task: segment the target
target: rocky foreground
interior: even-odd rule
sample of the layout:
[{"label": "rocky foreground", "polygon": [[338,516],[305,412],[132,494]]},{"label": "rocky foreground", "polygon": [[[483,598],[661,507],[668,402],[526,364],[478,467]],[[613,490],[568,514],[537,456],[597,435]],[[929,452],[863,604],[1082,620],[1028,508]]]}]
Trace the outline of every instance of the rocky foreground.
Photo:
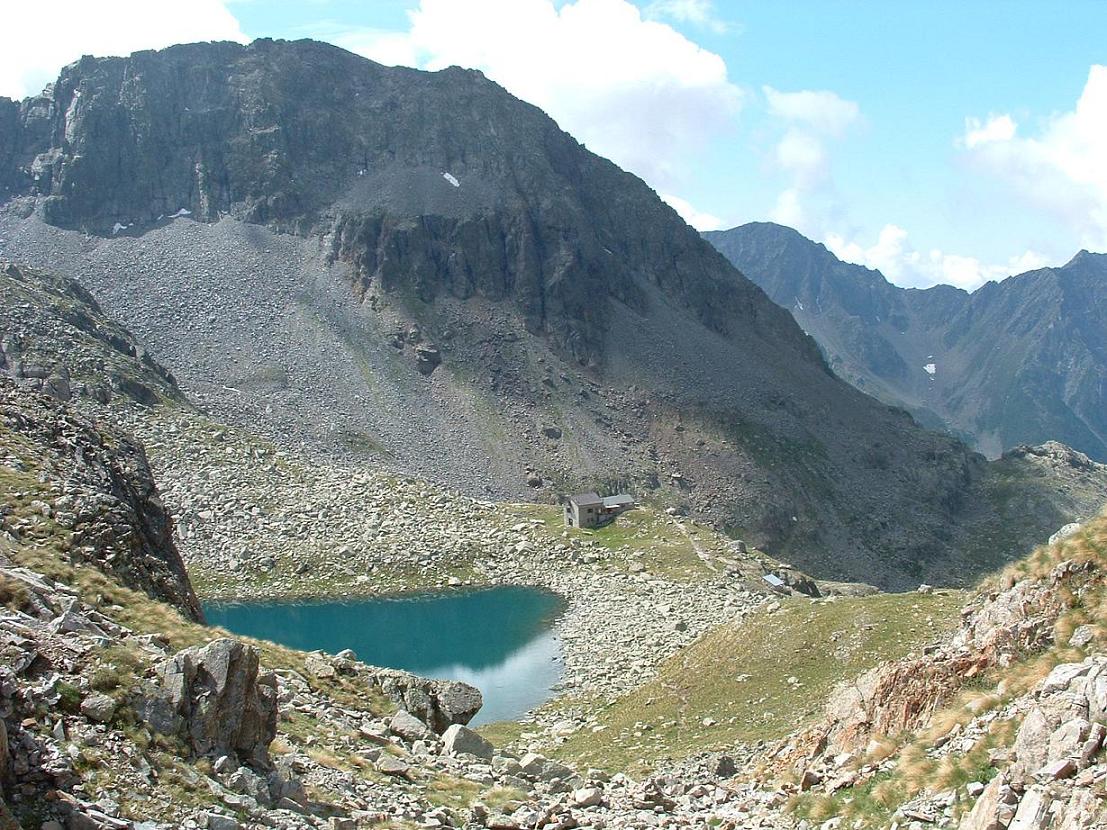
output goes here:
[{"label": "rocky foreground", "polygon": [[[826,716],[779,743],[693,757],[640,779],[613,770],[579,769],[518,745],[498,747],[464,725],[479,708],[479,692],[461,684],[428,681],[363,665],[353,654],[307,654],[226,637],[196,624],[186,595],[146,576],[173,556],[129,525],[159,504],[151,494],[145,507],[120,497],[122,492],[155,493],[149,473],[117,435],[58,403],[3,384],[4,511],[0,542],[0,716],[0,770],[8,825],[41,828],[245,828],[462,827],[514,828],[777,827],[945,827],[1073,830],[1103,826],[1107,764],[1102,753],[1107,705],[1107,658],[1103,650],[1107,521],[1095,520],[999,577],[966,607],[957,632],[916,654],[876,668],[831,695]],[[590,547],[546,541],[569,561],[578,558],[600,585],[659,590],[645,568],[616,568]],[[517,521],[487,552],[513,548],[541,524]],[[740,566],[727,576],[723,554],[705,550],[708,582],[738,579]],[[527,575],[519,557],[499,560]],[[619,693],[592,676],[592,688]]]}]

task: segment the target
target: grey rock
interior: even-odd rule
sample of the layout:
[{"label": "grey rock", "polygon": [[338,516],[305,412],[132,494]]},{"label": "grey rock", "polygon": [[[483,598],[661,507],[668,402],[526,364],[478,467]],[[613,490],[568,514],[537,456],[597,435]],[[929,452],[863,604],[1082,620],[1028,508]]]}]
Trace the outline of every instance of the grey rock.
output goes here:
[{"label": "grey rock", "polygon": [[556,779],[565,780],[575,775],[572,769],[560,763],[547,758],[537,753],[528,753],[520,759],[521,772],[530,778],[548,782]]},{"label": "grey rock", "polygon": [[477,733],[467,727],[460,724],[454,724],[446,729],[442,737],[445,750],[451,754],[465,754],[488,760],[491,760],[494,754],[494,748],[492,744]]},{"label": "grey rock", "polygon": [[185,649],[164,662],[158,669],[160,686],[152,696],[155,700],[140,707],[140,713],[152,728],[172,733],[180,733],[189,740],[192,755],[217,757],[227,755],[260,768],[268,768],[268,747],[276,733],[277,701],[273,678],[258,675],[258,650],[239,641],[223,637],[204,646]]},{"label": "grey rock", "polygon": [[467,724],[477,713],[483,704],[481,692],[471,685],[456,681],[448,681],[423,678],[405,672],[382,670],[373,675],[372,682],[379,687],[384,695],[440,734],[453,724]]},{"label": "grey rock", "polygon": [[227,776],[225,783],[228,788],[236,792],[250,797],[260,804],[265,805],[271,803],[269,786],[265,779],[247,767],[240,767]]},{"label": "grey rock", "polygon": [[434,734],[425,723],[404,709],[399,709],[389,722],[389,731],[409,742],[420,740],[426,740],[432,738]]},{"label": "grey rock", "polygon": [[1073,632],[1069,640],[1069,645],[1078,648],[1083,648],[1089,645],[1095,639],[1095,627],[1085,624],[1077,627]]},{"label": "grey rock", "polygon": [[392,776],[403,777],[409,777],[411,770],[411,765],[397,757],[385,752],[380,755],[376,762],[376,767],[381,773]]},{"label": "grey rock", "polygon": [[102,694],[93,694],[83,699],[80,705],[80,711],[89,719],[99,723],[106,723],[110,721],[116,712],[116,702],[109,696]]}]

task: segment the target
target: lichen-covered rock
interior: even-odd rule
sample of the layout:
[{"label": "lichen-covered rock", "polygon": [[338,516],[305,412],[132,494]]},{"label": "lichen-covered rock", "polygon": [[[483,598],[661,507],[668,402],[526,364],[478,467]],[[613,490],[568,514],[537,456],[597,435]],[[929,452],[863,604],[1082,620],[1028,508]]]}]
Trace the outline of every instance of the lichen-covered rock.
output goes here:
[{"label": "lichen-covered rock", "polygon": [[186,739],[193,757],[232,756],[257,768],[267,768],[269,764],[268,748],[276,734],[277,696],[275,681],[271,675],[260,675],[257,649],[238,641],[224,637],[205,646],[185,649],[167,660],[158,668],[159,686],[148,690],[138,707],[140,715],[157,732],[180,735]]}]

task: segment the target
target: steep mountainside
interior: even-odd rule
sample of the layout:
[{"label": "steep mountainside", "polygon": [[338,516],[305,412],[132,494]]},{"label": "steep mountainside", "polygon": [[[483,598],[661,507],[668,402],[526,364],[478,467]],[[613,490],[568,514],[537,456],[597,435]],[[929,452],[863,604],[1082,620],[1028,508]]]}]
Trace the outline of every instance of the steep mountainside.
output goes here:
[{"label": "steep mountainside", "polygon": [[756,222],[727,231],[707,233],[706,238],[798,320],[819,343],[835,371],[861,389],[913,412],[923,423],[961,435],[987,454],[995,455],[1018,444],[1059,440],[1102,460],[1107,458],[1107,255],[1081,252],[1062,268],[1045,268],[986,285],[971,294],[948,286],[912,291],[891,285],[879,272],[842,262],[822,246],[783,226]]},{"label": "steep mountainside", "polygon": [[[964,580],[979,564],[958,552],[969,534],[1001,522],[993,501],[978,497],[992,476],[984,460],[836,379],[796,323],[678,218],[644,183],[584,149],[543,114],[474,72],[391,70],[322,43],[260,41],[250,45],[202,44],[75,63],[38,98],[0,104],[1,254],[80,279],[179,379],[189,396],[221,418],[316,451],[370,457],[478,493],[507,497],[586,486],[620,486],[706,517],[817,575],[907,586],[921,576]],[[1034,535],[1057,522],[1051,513]]]}]

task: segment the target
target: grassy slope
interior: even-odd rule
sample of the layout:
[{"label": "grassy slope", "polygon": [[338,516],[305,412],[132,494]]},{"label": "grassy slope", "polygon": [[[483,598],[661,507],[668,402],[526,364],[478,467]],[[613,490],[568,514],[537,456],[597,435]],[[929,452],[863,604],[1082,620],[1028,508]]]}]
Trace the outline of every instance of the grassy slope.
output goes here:
[{"label": "grassy slope", "polygon": [[773,613],[764,608],[744,621],[721,626],[669,660],[655,680],[612,705],[601,717],[602,732],[579,732],[556,750],[557,756],[608,769],[640,771],[663,759],[683,757],[693,752],[726,748],[735,743],[782,738],[816,715],[834,685],[883,661],[902,656],[953,627],[967,595],[958,591],[944,591],[929,595],[903,594],[841,599],[832,602],[788,599]]},{"label": "grassy slope", "polygon": [[[518,504],[510,506],[510,511],[521,518],[542,519],[551,541],[562,541],[562,537],[587,540],[616,554],[614,564],[624,570],[633,562],[641,562],[649,573],[679,582],[694,582],[710,576],[711,572],[698,555],[690,539],[667,516],[650,506],[640,506],[618,517],[615,522],[598,529],[566,529],[563,525],[561,508],[557,506]],[[685,526],[699,544],[715,553],[721,553],[725,546],[725,539],[713,531],[688,522]]]},{"label": "grassy slope", "polygon": [[[1087,523],[1077,535],[1052,546],[1043,546],[984,581],[982,591],[996,591],[1024,579],[1044,579],[1061,561],[1092,562],[1096,569],[1082,592],[1065,591],[1062,595],[1068,606],[1054,624],[1053,644],[1004,668],[996,668],[966,684],[959,695],[932,717],[928,726],[919,732],[880,737],[872,745],[877,756],[859,759],[855,767],[890,757],[895,762],[890,770],[829,795],[811,792],[794,798],[792,807],[798,816],[817,822],[840,816],[858,829],[887,827],[896,809],[922,791],[954,793],[956,815],[964,815],[974,803],[964,786],[973,781],[987,782],[997,771],[988,758],[994,748],[1008,748],[1014,743],[1020,716],[1000,716],[1000,711],[1014,699],[1028,692],[1058,664],[1082,661],[1089,653],[1102,653],[1107,645],[1107,586],[1102,575],[1107,568],[1107,512]],[[965,752],[934,758],[933,750],[950,735],[976,717],[986,716],[996,713],[984,736]],[[1067,644],[1072,632],[1080,625],[1091,625],[1095,637],[1088,647],[1080,648]]]}]

